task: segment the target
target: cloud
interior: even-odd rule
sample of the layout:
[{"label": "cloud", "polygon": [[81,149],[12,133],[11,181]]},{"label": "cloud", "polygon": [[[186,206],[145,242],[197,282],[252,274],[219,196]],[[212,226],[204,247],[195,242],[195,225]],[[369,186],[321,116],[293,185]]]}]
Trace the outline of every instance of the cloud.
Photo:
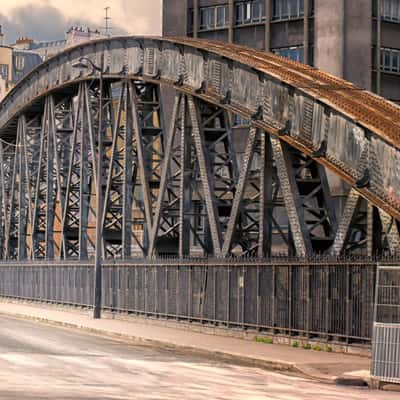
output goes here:
[{"label": "cloud", "polygon": [[[101,28],[94,25],[92,21],[85,17],[78,18],[66,16],[57,8],[48,4],[46,5],[30,3],[26,5],[14,8],[6,15],[0,14],[0,24],[2,24],[6,37],[6,43],[14,43],[17,38],[23,36],[30,37],[38,41],[42,41],[63,39],[68,28],[74,25],[80,25],[89,26],[92,28]],[[127,32],[116,25],[113,33],[120,34],[124,34]]]},{"label": "cloud", "polygon": [[[118,20],[123,27],[128,31],[137,34],[143,34],[160,35],[162,30],[162,0],[139,0],[134,1],[130,0],[121,0],[121,6],[118,11],[124,11],[118,16]],[[110,12],[114,13],[113,8]]]}]

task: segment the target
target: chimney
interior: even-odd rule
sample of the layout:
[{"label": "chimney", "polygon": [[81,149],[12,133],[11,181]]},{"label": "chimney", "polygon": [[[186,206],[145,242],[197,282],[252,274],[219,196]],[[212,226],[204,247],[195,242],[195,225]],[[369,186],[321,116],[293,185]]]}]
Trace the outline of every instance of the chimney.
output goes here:
[{"label": "chimney", "polygon": [[0,46],[3,46],[4,44],[4,35],[2,29],[2,25],[0,25]]}]

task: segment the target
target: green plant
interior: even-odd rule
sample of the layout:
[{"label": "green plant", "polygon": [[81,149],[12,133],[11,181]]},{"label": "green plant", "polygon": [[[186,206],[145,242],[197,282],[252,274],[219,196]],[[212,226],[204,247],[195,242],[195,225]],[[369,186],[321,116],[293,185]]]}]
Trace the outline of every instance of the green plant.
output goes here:
[{"label": "green plant", "polygon": [[297,341],[293,341],[291,344],[291,347],[297,348],[298,346],[298,342]]},{"label": "green plant", "polygon": [[325,346],[325,351],[328,352],[332,352],[332,347],[331,347],[328,345]]},{"label": "green plant", "polygon": [[322,351],[322,348],[318,345],[316,345],[312,347],[312,350],[317,351]]},{"label": "green plant", "polygon": [[304,343],[303,345],[302,343],[302,348],[306,350],[307,350],[311,349],[311,345],[308,343]]},{"label": "green plant", "polygon": [[256,338],[256,342],[261,343],[271,344],[273,343],[273,339],[270,337],[265,337],[257,336]]}]

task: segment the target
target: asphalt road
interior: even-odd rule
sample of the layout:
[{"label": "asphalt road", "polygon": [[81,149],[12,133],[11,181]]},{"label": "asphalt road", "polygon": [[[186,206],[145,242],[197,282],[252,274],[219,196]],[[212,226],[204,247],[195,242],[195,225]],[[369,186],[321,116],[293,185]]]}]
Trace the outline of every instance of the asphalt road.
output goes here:
[{"label": "asphalt road", "polygon": [[284,375],[255,368],[227,364],[197,356],[177,354],[170,351],[131,345],[78,332],[74,330],[53,327],[29,321],[0,317],[0,400],[40,400],[55,399],[59,400],[152,399],[167,399],[192,400],[203,399],[288,400],[313,399],[320,400],[353,399],[362,400],[399,399],[399,393],[369,391],[368,389],[342,387],[321,384],[297,377]]}]

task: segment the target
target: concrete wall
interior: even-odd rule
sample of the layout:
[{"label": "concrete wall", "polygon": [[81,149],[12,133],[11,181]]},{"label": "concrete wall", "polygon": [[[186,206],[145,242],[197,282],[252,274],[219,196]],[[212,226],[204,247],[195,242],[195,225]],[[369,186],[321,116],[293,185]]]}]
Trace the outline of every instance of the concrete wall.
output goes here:
[{"label": "concrete wall", "polygon": [[297,45],[303,45],[304,29],[304,25],[303,20],[298,20],[294,21],[275,23],[271,24],[271,38],[270,40],[271,44],[271,48],[287,47]]},{"label": "concrete wall", "polygon": [[242,26],[234,29],[234,43],[240,44],[259,49],[264,49],[264,34],[265,30],[263,25],[255,25],[251,26]]},{"label": "concrete wall", "polygon": [[[315,15],[314,30],[315,34],[314,41],[314,62],[316,67],[339,77],[343,77],[344,73],[344,4],[346,0],[315,0]],[[358,0],[350,0],[351,2]]]},{"label": "concrete wall", "polygon": [[206,31],[201,32],[203,31],[198,32],[198,37],[201,38],[209,40],[214,40],[227,42],[228,40],[228,30],[226,29],[222,29],[224,30]]},{"label": "concrete wall", "polygon": [[8,91],[11,87],[13,66],[12,63],[13,63],[12,54],[12,49],[9,47],[4,46],[0,46],[0,64],[7,65],[8,67],[8,75],[9,76],[5,77],[0,76],[0,101],[4,98]]},{"label": "concrete wall", "polygon": [[162,30],[163,36],[186,36],[187,30],[187,12],[186,12],[188,5],[186,0],[163,0],[163,26]]},{"label": "concrete wall", "polygon": [[8,77],[4,77],[9,81],[13,80],[12,79],[12,69],[13,64],[12,57],[12,48],[5,46],[1,47],[0,48],[0,64],[8,65],[8,69],[9,75]]},{"label": "concrete wall", "polygon": [[363,88],[371,89],[371,65],[372,15],[372,0],[315,0],[315,66],[325,71],[350,81]]},{"label": "concrete wall", "polygon": [[367,90],[371,90],[371,67],[372,63],[371,56],[372,52],[371,48],[372,30],[372,0],[352,0],[350,1],[344,1],[345,7],[344,31],[345,35],[344,60],[344,78]]}]

